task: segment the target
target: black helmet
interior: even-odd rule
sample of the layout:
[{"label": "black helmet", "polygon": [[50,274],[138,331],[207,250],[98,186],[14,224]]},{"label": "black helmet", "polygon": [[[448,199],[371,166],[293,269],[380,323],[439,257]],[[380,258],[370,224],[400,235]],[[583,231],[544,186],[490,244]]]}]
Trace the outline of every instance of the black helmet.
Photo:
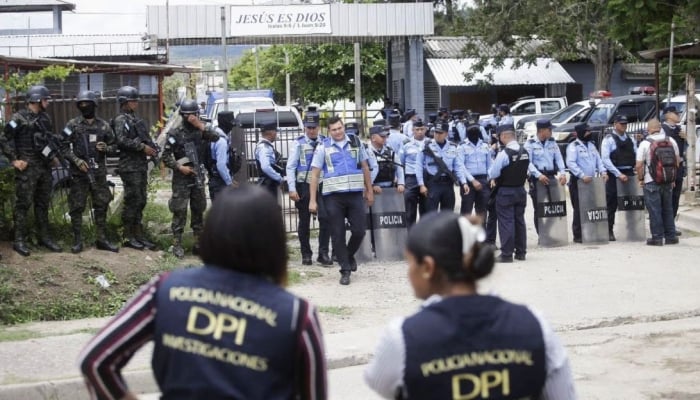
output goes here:
[{"label": "black helmet", "polygon": [[28,90],[26,94],[26,102],[33,103],[37,103],[42,100],[51,98],[49,91],[45,86],[39,85],[31,86]]},{"label": "black helmet", "polygon": [[117,99],[119,104],[122,104],[128,101],[133,101],[138,100],[139,94],[137,89],[133,87],[129,86],[124,86],[119,88],[117,94]]},{"label": "black helmet", "polygon": [[96,105],[97,105],[97,98],[96,94],[92,91],[88,90],[84,90],[79,93],[76,101],[77,103],[84,102],[91,102]]},{"label": "black helmet", "polygon": [[180,114],[198,114],[199,112],[199,107],[195,100],[189,99],[185,99],[187,100],[183,100],[180,104]]}]

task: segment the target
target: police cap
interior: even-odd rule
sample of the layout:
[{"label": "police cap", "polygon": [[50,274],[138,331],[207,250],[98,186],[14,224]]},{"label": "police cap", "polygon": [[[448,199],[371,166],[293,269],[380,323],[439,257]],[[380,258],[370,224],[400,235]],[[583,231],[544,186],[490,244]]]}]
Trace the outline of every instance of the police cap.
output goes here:
[{"label": "police cap", "polygon": [[373,126],[385,126],[386,124],[386,120],[383,119],[373,120]]},{"label": "police cap", "polygon": [[445,133],[449,131],[449,124],[447,123],[442,122],[435,125],[434,129],[435,133]]},{"label": "police cap", "polygon": [[506,113],[510,113],[510,109],[508,105],[506,104],[500,104],[498,107],[498,111],[501,111]]},{"label": "police cap", "polygon": [[538,119],[536,122],[536,127],[537,129],[541,129],[552,128],[552,124],[550,120],[548,119]]},{"label": "police cap", "polygon": [[260,124],[260,128],[262,132],[273,131],[277,131],[277,126],[276,122],[268,122]]},{"label": "police cap", "polygon": [[304,126],[307,127],[314,128],[319,126],[319,121],[320,117],[318,113],[314,112],[308,112],[305,114],[304,121]]},{"label": "police cap", "polygon": [[416,115],[416,110],[414,109],[410,109],[406,111],[404,115],[405,118],[408,119]]},{"label": "police cap", "polygon": [[419,127],[423,127],[425,126],[424,123],[422,119],[417,119],[413,124],[413,126],[414,128]]},{"label": "police cap", "polygon": [[376,134],[380,136],[384,137],[388,136],[389,132],[385,130],[383,126],[372,126],[370,129],[370,135],[372,135]]},{"label": "police cap", "polygon": [[505,132],[515,132],[515,127],[511,124],[506,124],[502,125],[499,125],[497,128],[497,133],[500,134],[501,134]]},{"label": "police cap", "polygon": [[668,106],[663,109],[663,114],[670,113],[668,112],[676,113],[678,112],[675,106]]},{"label": "police cap", "polygon": [[628,122],[628,120],[626,116],[624,115],[616,115],[614,119],[615,124],[616,123],[627,124]]}]

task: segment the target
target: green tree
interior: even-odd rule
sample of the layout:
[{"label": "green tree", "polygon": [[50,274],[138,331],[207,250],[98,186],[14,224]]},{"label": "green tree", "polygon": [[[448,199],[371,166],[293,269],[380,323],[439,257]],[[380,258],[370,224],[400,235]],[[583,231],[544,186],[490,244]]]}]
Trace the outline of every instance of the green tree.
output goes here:
[{"label": "green tree", "polygon": [[[353,46],[349,44],[319,44],[317,45],[293,45],[273,46],[263,49],[259,48],[257,73],[260,81],[260,88],[272,88],[280,101],[285,96],[285,75],[289,71],[291,84],[291,98],[301,98],[304,102],[322,103],[354,97],[354,87],[351,81],[354,77],[354,59]],[[384,96],[386,66],[384,45],[378,43],[362,44],[361,51],[362,94],[367,102],[380,99]],[[256,87],[256,78],[255,55],[251,52],[247,52],[229,72],[229,86],[233,89],[251,89]],[[285,65],[285,51],[289,58],[289,65]]]},{"label": "green tree", "polygon": [[479,59],[473,72],[481,72],[490,65],[496,68],[502,67],[506,58],[514,58],[514,68],[524,64],[532,64],[537,57],[551,57],[558,60],[587,59],[595,66],[595,89],[608,89],[615,57],[626,53],[616,43],[611,36],[612,28],[617,21],[612,20],[606,6],[608,0],[562,0],[558,1],[540,0],[476,0],[474,9],[468,14],[466,27],[468,36],[477,38],[464,49],[465,56]]}]

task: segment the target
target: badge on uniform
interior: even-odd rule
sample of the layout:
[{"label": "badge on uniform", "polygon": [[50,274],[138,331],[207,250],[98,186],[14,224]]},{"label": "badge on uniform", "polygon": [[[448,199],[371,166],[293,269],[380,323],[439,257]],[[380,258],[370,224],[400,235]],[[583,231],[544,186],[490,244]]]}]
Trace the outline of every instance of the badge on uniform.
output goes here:
[{"label": "badge on uniform", "polygon": [[52,151],[50,147],[49,146],[45,146],[42,150],[41,154],[46,158],[48,158]]},{"label": "badge on uniform", "polygon": [[357,156],[357,151],[359,150],[355,149],[351,149],[351,154],[353,158],[356,158]]},{"label": "badge on uniform", "polygon": [[127,124],[129,123],[125,123],[124,126],[127,131],[131,130],[130,129],[129,125]]},{"label": "badge on uniform", "polygon": [[168,138],[168,142],[173,145],[176,143],[176,139],[173,136],[169,136]]},{"label": "badge on uniform", "polygon": [[70,137],[72,134],[72,130],[67,127],[65,127],[63,131],[63,132],[66,137]]},{"label": "badge on uniform", "polygon": [[97,135],[95,134],[89,134],[89,142],[96,142],[97,140]]},{"label": "badge on uniform", "polygon": [[9,125],[13,128],[11,129],[16,129],[18,125],[17,124],[14,120],[10,120]]}]

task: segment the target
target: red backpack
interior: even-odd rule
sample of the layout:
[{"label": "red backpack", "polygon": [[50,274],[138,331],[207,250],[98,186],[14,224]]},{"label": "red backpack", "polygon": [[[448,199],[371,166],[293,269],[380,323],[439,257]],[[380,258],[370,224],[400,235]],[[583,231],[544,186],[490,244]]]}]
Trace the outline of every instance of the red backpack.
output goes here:
[{"label": "red backpack", "polygon": [[650,175],[655,183],[660,184],[668,184],[676,181],[677,169],[677,157],[672,143],[668,137],[663,140],[657,140],[647,139],[650,143],[649,156],[650,154],[650,161],[648,165]]}]

